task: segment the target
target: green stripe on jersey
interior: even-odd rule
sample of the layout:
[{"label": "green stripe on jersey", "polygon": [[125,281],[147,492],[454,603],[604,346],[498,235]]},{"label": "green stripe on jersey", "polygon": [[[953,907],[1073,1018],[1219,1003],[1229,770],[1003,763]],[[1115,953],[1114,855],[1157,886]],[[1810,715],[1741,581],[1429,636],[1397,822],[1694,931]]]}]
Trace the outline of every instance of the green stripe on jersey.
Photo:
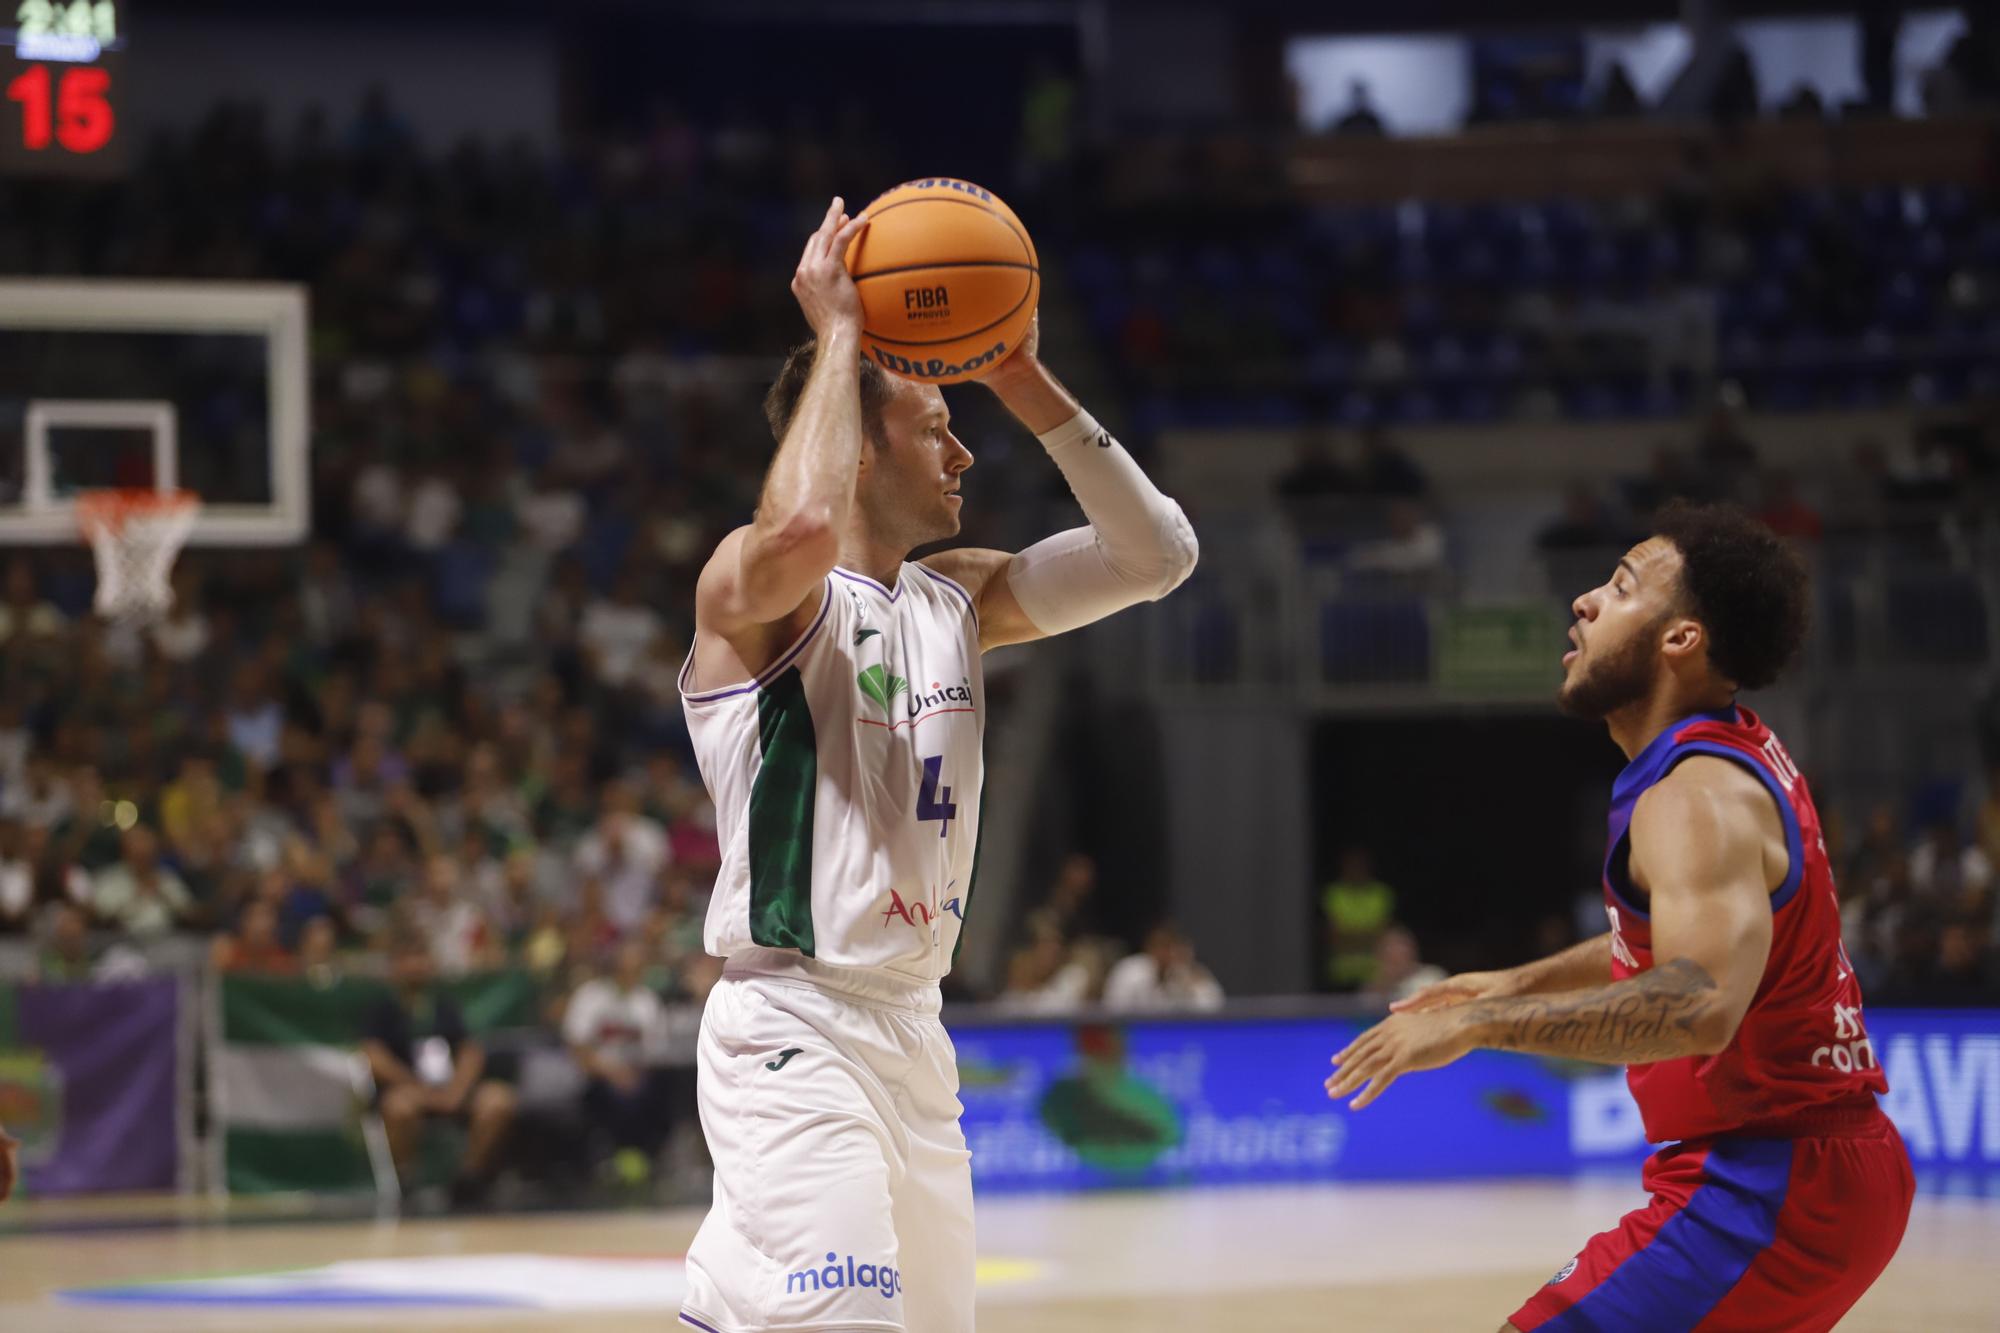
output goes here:
[{"label": "green stripe on jersey", "polygon": [[958,935],[955,941],[951,964],[955,969],[965,938],[965,931],[972,898],[976,888],[985,828],[984,810],[986,790],[982,776],[978,817],[978,830],[967,885],[960,903],[960,926]]},{"label": "green stripe on jersey", "polygon": [[810,958],[815,952],[811,889],[817,769],[816,735],[803,679],[797,667],[791,667],[760,690],[758,697],[761,763],[752,787],[748,808],[751,939],[760,946],[795,949]]}]

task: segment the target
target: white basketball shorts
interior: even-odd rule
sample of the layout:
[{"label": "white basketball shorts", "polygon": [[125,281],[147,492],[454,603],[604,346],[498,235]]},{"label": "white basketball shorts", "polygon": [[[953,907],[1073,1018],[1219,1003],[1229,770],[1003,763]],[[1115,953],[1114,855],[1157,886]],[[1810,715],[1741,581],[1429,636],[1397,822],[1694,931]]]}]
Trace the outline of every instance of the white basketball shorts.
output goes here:
[{"label": "white basketball shorts", "polygon": [[705,1006],[698,1044],[698,1098],[701,1121],[715,1168],[713,1203],[687,1255],[688,1291],[680,1321],[705,1333],[803,1333],[807,1330],[880,1333],[971,1333],[975,1254],[969,1155],[961,1129],[955,1054],[938,1016],[938,989],[876,973],[828,967],[785,952],[760,950],[731,958]]}]

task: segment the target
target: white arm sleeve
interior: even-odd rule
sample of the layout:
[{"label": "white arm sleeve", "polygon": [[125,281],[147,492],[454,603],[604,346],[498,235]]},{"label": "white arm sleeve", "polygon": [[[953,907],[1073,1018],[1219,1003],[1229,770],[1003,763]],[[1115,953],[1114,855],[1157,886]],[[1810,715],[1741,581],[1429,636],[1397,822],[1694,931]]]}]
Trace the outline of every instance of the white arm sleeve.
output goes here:
[{"label": "white arm sleeve", "polygon": [[1010,589],[1028,618],[1042,633],[1054,635],[1086,625],[1141,601],[1156,600],[1182,584],[1195,566],[1199,549],[1195,534],[1180,506],[1157,489],[1129,455],[1087,412],[1080,412],[1067,423],[1039,437],[1081,505],[1091,525],[1056,534],[1016,554],[1006,568]]}]

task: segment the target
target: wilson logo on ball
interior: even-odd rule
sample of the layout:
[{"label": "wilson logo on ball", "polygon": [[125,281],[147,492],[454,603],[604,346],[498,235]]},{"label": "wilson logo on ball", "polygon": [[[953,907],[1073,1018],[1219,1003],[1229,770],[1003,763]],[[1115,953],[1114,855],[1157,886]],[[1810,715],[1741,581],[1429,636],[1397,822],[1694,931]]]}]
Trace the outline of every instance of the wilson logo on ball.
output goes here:
[{"label": "wilson logo on ball", "polygon": [[1006,343],[996,343],[985,351],[967,359],[961,363],[952,363],[939,358],[921,359],[907,358],[878,346],[870,348],[878,363],[893,374],[937,380],[960,376],[1002,359],[1007,350]]}]

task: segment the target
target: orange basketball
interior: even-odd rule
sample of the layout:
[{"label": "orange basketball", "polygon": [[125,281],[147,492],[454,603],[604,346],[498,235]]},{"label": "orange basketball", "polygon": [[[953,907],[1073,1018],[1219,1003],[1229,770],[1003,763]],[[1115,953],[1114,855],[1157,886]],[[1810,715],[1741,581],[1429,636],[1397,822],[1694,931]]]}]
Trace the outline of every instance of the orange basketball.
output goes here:
[{"label": "orange basketball", "polygon": [[1038,259],[1031,239],[1015,214],[991,192],[968,182],[943,177],[907,182],[884,193],[865,208],[871,224],[850,246],[844,259],[862,297],[864,352],[890,373],[928,383],[955,383],[976,375],[1009,356],[1026,333],[1041,292]]}]

